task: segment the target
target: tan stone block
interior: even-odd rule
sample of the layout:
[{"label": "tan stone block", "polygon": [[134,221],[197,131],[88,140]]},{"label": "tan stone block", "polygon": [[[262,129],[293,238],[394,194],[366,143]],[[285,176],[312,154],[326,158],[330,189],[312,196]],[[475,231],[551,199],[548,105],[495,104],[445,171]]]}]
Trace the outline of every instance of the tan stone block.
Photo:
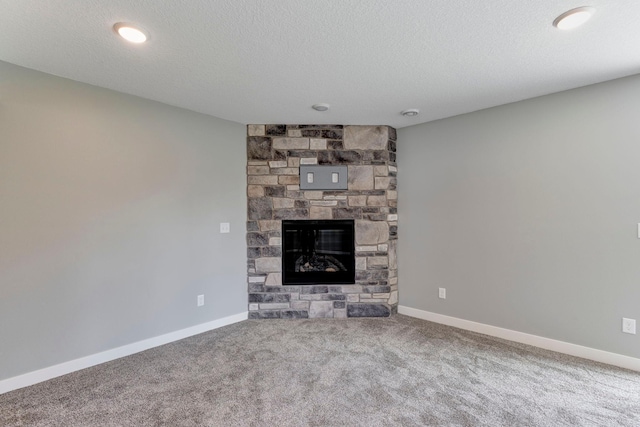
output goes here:
[{"label": "tan stone block", "polygon": [[372,296],[373,298],[380,299],[387,299],[390,297],[390,293],[373,293]]},{"label": "tan stone block", "polygon": [[386,206],[387,202],[387,200],[386,196],[368,196],[367,201],[367,205],[370,206]]},{"label": "tan stone block", "polygon": [[300,186],[298,185],[287,185],[286,188],[289,191],[298,191],[300,190]]},{"label": "tan stone block", "polygon": [[248,163],[246,163],[250,166],[257,166],[266,165],[269,163],[266,161],[248,161]]},{"label": "tan stone block", "polygon": [[266,175],[253,175],[247,177],[248,184],[253,185],[278,185],[278,176]]},{"label": "tan stone block", "polygon": [[390,200],[397,200],[398,194],[397,196],[397,191],[393,190],[389,190],[388,192],[387,190],[387,198]]},{"label": "tan stone block", "polygon": [[310,305],[309,314],[309,318],[332,318],[334,314],[333,311],[333,301],[311,301]]},{"label": "tan stone block", "polygon": [[260,309],[287,309],[290,307],[289,303],[261,303],[260,305]]},{"label": "tan stone block", "polygon": [[273,138],[272,143],[273,141],[273,148],[276,149],[294,150],[297,149],[309,149],[309,138]]},{"label": "tan stone block", "polygon": [[295,204],[295,200],[294,199],[284,198],[273,198],[272,200],[274,209],[286,209],[293,208]]},{"label": "tan stone block", "polygon": [[356,257],[355,262],[355,266],[356,270],[363,271],[367,269],[366,257]]},{"label": "tan stone block", "polygon": [[278,177],[277,175],[278,181],[279,185],[299,185],[299,176],[297,175],[279,175]]},{"label": "tan stone block", "polygon": [[287,161],[269,161],[269,167],[272,168],[284,168],[288,166],[288,165]]},{"label": "tan stone block", "polygon": [[248,136],[264,136],[265,134],[265,125],[249,125],[247,126],[248,130]]},{"label": "tan stone block", "polygon": [[305,191],[304,194],[305,199],[314,200],[314,199],[318,200],[323,198],[323,192],[321,191]]},{"label": "tan stone block", "polygon": [[388,126],[345,126],[344,131],[344,147],[348,150],[386,150],[388,141]]},{"label": "tan stone block", "polygon": [[380,189],[384,190],[388,189],[391,181],[391,178],[387,177],[375,177],[375,189]]},{"label": "tan stone block", "polygon": [[389,251],[388,255],[389,259],[389,268],[394,270],[397,269],[397,240],[393,240],[389,242]]},{"label": "tan stone block", "polygon": [[327,140],[325,139],[310,139],[310,149],[313,150],[326,150],[327,148]]},{"label": "tan stone block", "polygon": [[351,293],[358,293],[362,292],[362,286],[360,285],[342,285],[341,287],[342,293],[348,294]]},{"label": "tan stone block", "polygon": [[374,175],[377,177],[384,177],[388,176],[388,167],[386,166],[374,166]]},{"label": "tan stone block", "polygon": [[378,251],[381,252],[387,252],[388,250],[388,244],[379,244],[378,247]]},{"label": "tan stone block", "polygon": [[313,219],[332,219],[333,217],[333,213],[332,208],[328,207],[316,206],[311,206],[310,209],[310,218]]},{"label": "tan stone block", "polygon": [[292,301],[291,304],[291,309],[298,310],[308,310],[310,306],[310,301]]},{"label": "tan stone block", "polygon": [[262,273],[277,272],[281,272],[281,257],[265,257],[263,258],[259,258],[255,260],[256,270],[257,272]]},{"label": "tan stone block", "polygon": [[270,237],[269,239],[269,243],[267,243],[271,246],[281,246],[282,243],[281,238],[282,237]]},{"label": "tan stone block", "polygon": [[287,161],[288,163],[287,162],[288,167],[299,167],[300,165],[300,158],[294,157],[289,157]]},{"label": "tan stone block", "polygon": [[366,206],[366,202],[367,196],[365,195],[361,195],[357,196],[349,196],[348,198],[348,202],[349,206],[355,206],[353,207],[362,206]]},{"label": "tan stone block", "polygon": [[394,291],[392,292],[391,292],[388,303],[390,304],[394,304],[398,303],[398,291]]},{"label": "tan stone block", "polygon": [[277,175],[299,175],[299,168],[274,168],[276,169],[271,169],[271,172]]},{"label": "tan stone block", "polygon": [[[360,220],[356,222],[355,228],[356,240],[357,245],[375,245],[388,242],[389,238],[389,227],[387,223],[383,221],[368,221]],[[374,252],[378,247],[374,246]]]},{"label": "tan stone block", "polygon": [[289,129],[288,132],[288,136],[291,137],[302,137],[302,133],[300,129]]},{"label": "tan stone block", "polygon": [[251,283],[264,283],[266,279],[266,276],[250,276],[252,277],[248,277],[248,282]]},{"label": "tan stone block", "polygon": [[279,220],[259,220],[258,223],[261,232],[270,231],[280,231],[281,229],[281,221]]},{"label": "tan stone block", "polygon": [[397,221],[398,219],[398,215],[396,214],[389,214],[387,217],[387,221]]},{"label": "tan stone block", "polygon": [[318,162],[317,158],[300,158],[300,165],[316,165]]},{"label": "tan stone block", "polygon": [[311,200],[310,203],[310,205],[315,206],[337,206],[338,202],[336,200],[330,201],[332,200]]},{"label": "tan stone block", "polygon": [[398,281],[398,278],[396,277],[392,277],[394,278],[389,279],[389,281],[388,281],[390,285],[397,285]]},{"label": "tan stone block", "polygon": [[348,189],[353,191],[356,190],[374,190],[373,166],[348,166]]},{"label": "tan stone block", "polygon": [[280,273],[269,273],[265,282],[265,286],[282,286],[282,274]]},{"label": "tan stone block", "polygon": [[249,309],[250,311],[254,311],[259,309],[259,304],[255,303],[251,303],[253,304],[249,304]]},{"label": "tan stone block", "polygon": [[267,175],[271,172],[268,166],[249,166],[248,165],[247,170],[248,175]]},{"label": "tan stone block", "polygon": [[367,260],[367,264],[369,268],[374,267],[381,267],[388,266],[389,262],[388,257],[368,257]]},{"label": "tan stone block", "polygon": [[397,172],[397,167],[395,166],[388,166],[389,172]]},{"label": "tan stone block", "polygon": [[247,191],[248,197],[263,197],[264,195],[264,187],[257,185],[248,185],[248,189]]},{"label": "tan stone block", "polygon": [[377,246],[356,246],[356,252],[374,252],[377,250]]},{"label": "tan stone block", "polygon": [[347,196],[343,195],[325,195],[323,198],[323,199],[328,200],[347,200]]}]

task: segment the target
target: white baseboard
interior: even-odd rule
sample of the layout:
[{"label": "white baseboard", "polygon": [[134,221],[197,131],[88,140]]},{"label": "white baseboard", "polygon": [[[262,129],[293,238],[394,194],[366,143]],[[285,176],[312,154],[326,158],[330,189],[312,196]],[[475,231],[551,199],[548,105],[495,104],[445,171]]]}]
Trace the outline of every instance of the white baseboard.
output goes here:
[{"label": "white baseboard", "polygon": [[0,394],[28,386],[83,369],[130,355],[192,336],[248,319],[248,311],[237,314],[162,335],[140,341],[105,351],[20,375],[0,381]]},{"label": "white baseboard", "polygon": [[620,367],[640,372],[640,359],[569,343],[516,331],[471,321],[399,305],[397,313],[409,316],[479,333],[537,347],[565,354],[595,361]]}]

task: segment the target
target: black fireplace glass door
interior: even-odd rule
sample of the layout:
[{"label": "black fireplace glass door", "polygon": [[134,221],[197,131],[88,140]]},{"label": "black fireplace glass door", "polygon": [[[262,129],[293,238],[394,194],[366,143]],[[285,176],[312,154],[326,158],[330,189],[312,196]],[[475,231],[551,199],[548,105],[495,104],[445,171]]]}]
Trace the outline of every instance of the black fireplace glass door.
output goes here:
[{"label": "black fireplace glass door", "polygon": [[354,220],[282,220],[283,248],[283,285],[306,284],[355,284],[355,257]]}]

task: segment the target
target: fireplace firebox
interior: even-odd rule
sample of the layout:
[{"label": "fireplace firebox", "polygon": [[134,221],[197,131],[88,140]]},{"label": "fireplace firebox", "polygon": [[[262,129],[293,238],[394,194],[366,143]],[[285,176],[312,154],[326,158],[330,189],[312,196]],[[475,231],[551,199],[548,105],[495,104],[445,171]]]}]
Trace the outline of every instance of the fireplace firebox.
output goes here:
[{"label": "fireplace firebox", "polygon": [[282,266],[282,285],[319,284],[355,284],[355,253],[354,220],[282,220],[282,243],[283,247]]}]

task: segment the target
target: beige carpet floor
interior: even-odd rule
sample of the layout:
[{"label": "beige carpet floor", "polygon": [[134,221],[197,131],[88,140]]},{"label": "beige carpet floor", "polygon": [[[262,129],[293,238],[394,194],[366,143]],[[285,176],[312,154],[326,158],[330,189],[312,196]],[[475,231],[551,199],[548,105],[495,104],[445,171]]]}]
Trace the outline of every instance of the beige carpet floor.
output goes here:
[{"label": "beige carpet floor", "polygon": [[0,395],[0,426],[427,426],[640,426],[640,373],[591,362],[403,316],[398,315],[387,319],[245,321],[29,387]]}]

